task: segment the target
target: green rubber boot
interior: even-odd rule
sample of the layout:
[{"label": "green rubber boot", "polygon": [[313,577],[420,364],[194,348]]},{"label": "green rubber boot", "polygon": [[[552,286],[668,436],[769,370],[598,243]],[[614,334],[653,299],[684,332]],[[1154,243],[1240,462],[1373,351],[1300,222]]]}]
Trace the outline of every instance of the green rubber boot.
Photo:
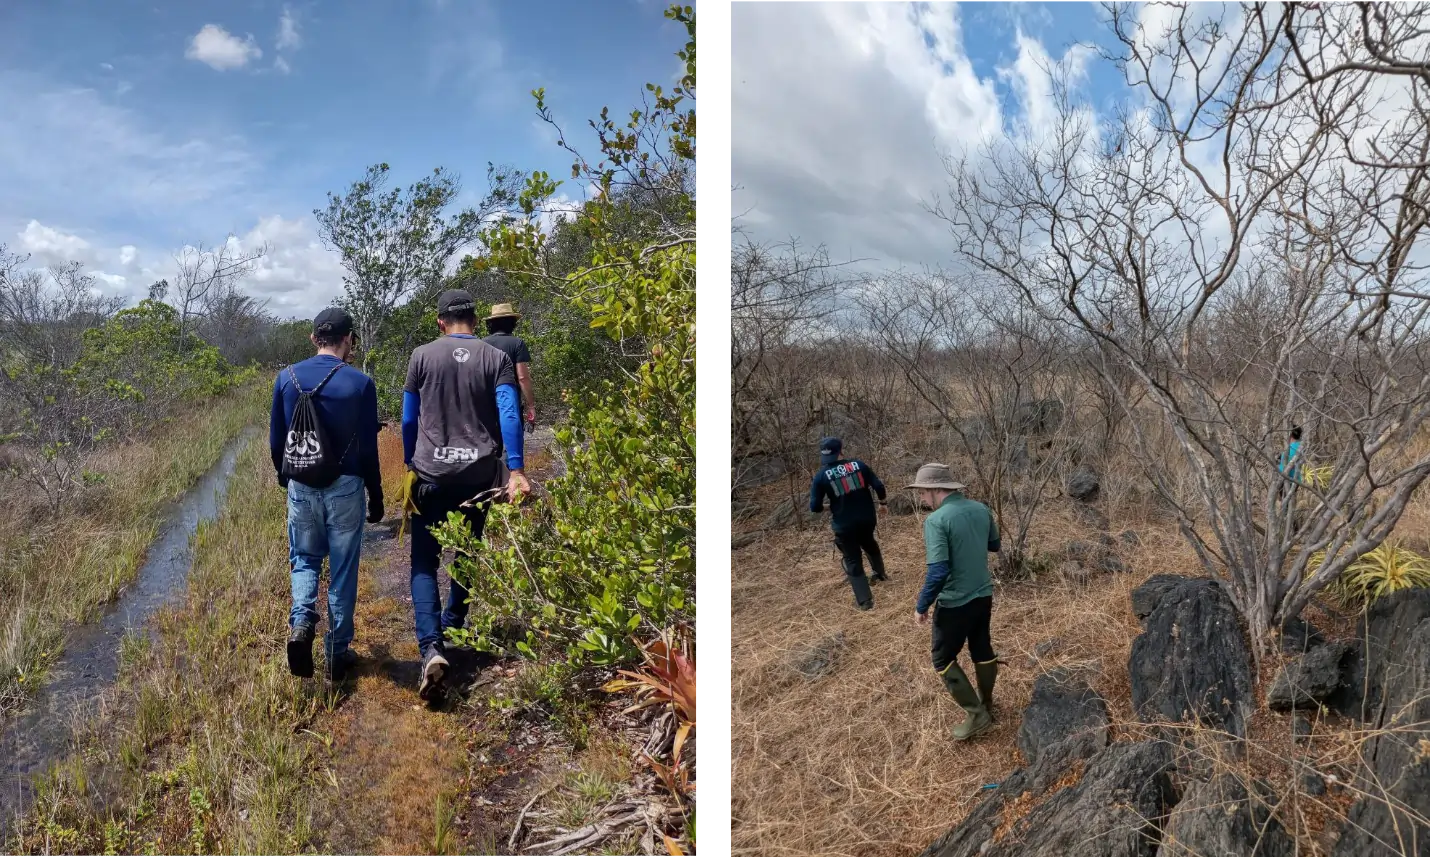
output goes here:
[{"label": "green rubber boot", "polygon": [[955,700],[966,712],[966,719],[952,730],[952,737],[956,740],[960,741],[969,739],[988,730],[993,724],[988,711],[980,700],[976,690],[969,682],[965,673],[955,661],[940,674],[946,687]]},{"label": "green rubber boot", "polygon": [[977,687],[980,699],[984,707],[988,711],[990,718],[994,716],[993,691],[998,674],[998,663],[995,659],[987,662],[974,663]]}]

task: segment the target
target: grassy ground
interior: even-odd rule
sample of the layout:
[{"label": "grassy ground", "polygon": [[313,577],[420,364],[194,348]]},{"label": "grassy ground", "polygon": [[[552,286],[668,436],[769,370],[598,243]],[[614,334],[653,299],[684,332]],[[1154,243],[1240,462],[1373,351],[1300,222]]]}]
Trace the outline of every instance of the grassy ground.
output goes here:
[{"label": "grassy ground", "polygon": [[45,669],[61,652],[65,628],[93,617],[138,572],[168,503],[178,497],[217,460],[225,444],[259,413],[264,391],[257,385],[235,392],[172,421],[153,432],[106,451],[89,467],[104,480],[74,496],[59,521],[19,483],[0,478],[0,603],[0,726],[23,705],[27,689],[43,681]]},{"label": "grassy ground", "polygon": [[[506,853],[514,819],[529,806],[525,825],[574,829],[599,821],[610,806],[629,796],[638,777],[631,759],[641,726],[618,715],[623,702],[571,694],[572,676],[558,666],[454,656],[462,687],[444,706],[428,707],[417,698],[418,657],[408,588],[407,543],[395,542],[396,519],[369,528],[360,573],[354,649],[360,659],[355,680],[333,687],[320,677],[302,681],[288,675],[283,649],[289,602],[285,504],[260,441],[240,455],[224,512],[197,537],[187,600],[160,615],[157,642],[128,641],[120,680],[106,701],[106,714],[89,724],[73,752],[46,777],[19,844],[28,852],[279,853]],[[401,475],[400,440],[388,432],[380,445],[389,499]],[[642,847],[638,829],[617,831],[590,851],[627,854]]]},{"label": "grassy ground", "polygon": [[[1000,782],[1021,764],[1015,737],[1036,676],[1060,665],[1082,672],[1107,700],[1117,734],[1134,734],[1127,664],[1132,640],[1141,631],[1129,607],[1129,591],[1154,573],[1200,574],[1190,549],[1171,525],[1149,520],[1142,508],[1113,508],[1113,533],[1132,526],[1142,543],[1118,551],[1131,571],[1074,583],[1048,573],[1036,582],[1000,587],[994,595],[993,643],[1004,665],[995,696],[999,722],[990,734],[963,745],[951,740],[950,731],[963,717],[929,665],[929,631],[912,623],[912,610],[924,571],[920,517],[883,517],[878,532],[892,581],[874,586],[875,610],[856,612],[824,519],[806,529],[777,531],[734,553],[732,565],[733,842],[736,855],[914,855],[962,819],[981,800],[983,785]],[[1299,764],[1308,762],[1323,771],[1354,769],[1357,742],[1368,737],[1331,718],[1319,721],[1308,746],[1292,741],[1291,718],[1257,706],[1244,771],[1267,779],[1286,799],[1281,818],[1305,855],[1328,854],[1327,843],[1353,798],[1343,789],[1312,797],[1301,786]],[[1041,511],[1032,539],[1035,551],[1059,551],[1070,539],[1094,536],[1058,502]],[[809,679],[794,667],[815,647],[835,654],[828,674]],[[1349,631],[1349,620],[1313,605],[1305,615],[1332,635]],[[1424,533],[1430,511],[1422,498],[1407,512],[1401,530]],[[1272,657],[1258,683],[1262,693],[1277,666]],[[775,485],[766,507],[780,499]]]}]

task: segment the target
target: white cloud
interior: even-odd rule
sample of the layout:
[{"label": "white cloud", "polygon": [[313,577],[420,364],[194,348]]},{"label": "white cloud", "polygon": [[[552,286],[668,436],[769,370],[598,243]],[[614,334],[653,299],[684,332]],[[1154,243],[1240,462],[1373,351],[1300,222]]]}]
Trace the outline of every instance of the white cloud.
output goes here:
[{"label": "white cloud", "polygon": [[185,54],[186,58],[202,62],[219,71],[241,68],[253,60],[261,58],[262,52],[250,35],[245,39],[240,39],[226,31],[222,26],[206,23],[192,39]]},{"label": "white cloud", "polygon": [[564,194],[556,194],[546,202],[545,206],[537,213],[537,222],[543,230],[548,232],[559,222],[573,219],[581,209],[583,202],[572,199]]},{"label": "white cloud", "polygon": [[[341,295],[343,271],[337,253],[324,249],[308,217],[291,219],[275,214],[260,218],[248,232],[226,238],[235,250],[250,250],[267,244],[268,252],[240,284],[246,292],[267,303],[269,310],[281,317],[309,317]],[[173,278],[174,256],[184,248],[147,248],[143,250],[133,244],[109,244],[97,238],[92,241],[33,220],[17,233],[16,251],[30,254],[30,266],[37,268],[69,262],[83,262],[87,273],[106,286],[109,293],[126,296],[132,304],[144,297],[150,284],[160,279]]]},{"label": "white cloud", "polygon": [[247,233],[230,239],[238,249],[254,248],[267,243],[269,251],[242,286],[261,300],[266,300],[271,311],[281,316],[311,316],[341,295],[343,272],[338,254],[323,247],[308,217],[291,219],[275,214],[261,218]]},{"label": "white cloud", "polygon": [[280,51],[296,50],[302,43],[297,20],[289,7],[285,6],[281,15],[279,30],[276,42],[276,48]]},{"label": "white cloud", "polygon": [[967,54],[958,10],[949,4],[736,4],[732,9],[732,169],[737,191],[732,201],[735,212],[751,211],[746,221],[760,239],[779,240],[798,236],[806,244],[826,244],[835,259],[865,258],[881,268],[948,260],[947,233],[921,205],[948,185],[939,151],[963,152],[1001,129],[1004,122],[995,79],[978,75]]},{"label": "white cloud", "polygon": [[[166,128],[93,89],[66,87],[34,74],[0,71],[0,114],[25,118],[20,122],[0,122],[0,187],[4,187],[2,215],[8,218],[7,228],[20,229],[28,218],[46,222],[71,220],[74,201],[83,200],[81,208],[90,223],[110,220],[140,222],[159,220],[203,231],[226,228],[236,211],[253,216],[242,208],[251,201],[247,189],[260,164],[244,139],[223,130],[194,125]],[[218,199],[224,203],[220,210],[211,204]]]},{"label": "white cloud", "polygon": [[89,257],[90,243],[79,236],[66,233],[52,227],[46,226],[35,220],[30,220],[24,229],[18,234],[20,251],[31,255],[33,261],[37,261],[43,264],[59,264],[72,260],[82,261]]},{"label": "white cloud", "polygon": [[273,68],[283,74],[288,74],[291,70],[289,63],[281,56],[275,58]]},{"label": "white cloud", "polygon": [[107,62],[99,63],[99,67],[105,71],[114,71],[114,66]]}]

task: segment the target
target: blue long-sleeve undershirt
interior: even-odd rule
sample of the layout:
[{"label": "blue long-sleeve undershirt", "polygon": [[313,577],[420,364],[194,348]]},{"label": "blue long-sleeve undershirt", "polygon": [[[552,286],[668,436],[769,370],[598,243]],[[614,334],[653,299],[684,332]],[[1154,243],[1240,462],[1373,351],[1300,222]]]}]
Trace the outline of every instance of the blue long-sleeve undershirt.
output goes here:
[{"label": "blue long-sleeve undershirt", "polygon": [[506,451],[508,468],[512,470],[521,470],[524,466],[524,436],[522,428],[519,401],[519,394],[515,385],[504,384],[497,387],[496,394],[503,443]]},{"label": "blue long-sleeve undershirt", "polygon": [[924,583],[917,600],[916,612],[921,614],[926,612],[933,603],[944,584],[950,572],[950,565],[946,560],[928,564]]},{"label": "blue long-sleeve undershirt", "polygon": [[410,465],[415,451],[415,447],[418,431],[420,411],[420,394],[412,391],[404,391],[401,424],[405,464]]},{"label": "blue long-sleeve undershirt", "polygon": [[[950,565],[946,560],[928,564],[924,583],[917,600],[916,611],[921,614],[926,612],[934,602],[951,572]],[[991,540],[987,545],[989,553],[998,553],[1001,549],[1001,538]]]},{"label": "blue long-sleeve undershirt", "polygon": [[[519,395],[514,385],[504,384],[497,388],[496,395],[501,431],[509,469],[515,470],[524,468],[524,437],[520,418]],[[404,391],[402,421],[402,431],[405,463],[410,464],[415,451],[420,413],[420,394],[410,391]]]}]

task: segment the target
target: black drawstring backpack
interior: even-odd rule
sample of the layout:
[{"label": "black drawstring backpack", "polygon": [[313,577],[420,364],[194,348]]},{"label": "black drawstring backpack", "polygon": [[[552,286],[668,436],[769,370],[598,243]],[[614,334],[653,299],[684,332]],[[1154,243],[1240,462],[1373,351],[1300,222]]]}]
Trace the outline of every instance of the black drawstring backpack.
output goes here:
[{"label": "black drawstring backpack", "polygon": [[288,369],[294,387],[299,393],[288,429],[280,474],[285,478],[313,488],[326,488],[340,476],[341,461],[347,453],[335,454],[330,443],[330,438],[320,421],[313,400],[330,379],[344,364],[340,364],[331,370],[312,391],[303,391],[291,365]]}]

